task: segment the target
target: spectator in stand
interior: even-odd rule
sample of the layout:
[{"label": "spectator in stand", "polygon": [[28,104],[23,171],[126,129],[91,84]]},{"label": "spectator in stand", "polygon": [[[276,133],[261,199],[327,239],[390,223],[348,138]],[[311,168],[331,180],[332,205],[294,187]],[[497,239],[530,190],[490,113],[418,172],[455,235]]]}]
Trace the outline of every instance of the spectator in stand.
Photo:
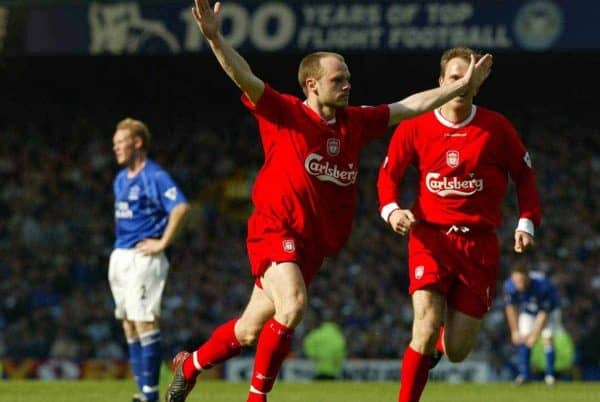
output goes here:
[{"label": "spectator in stand", "polygon": [[315,380],[332,380],[341,378],[343,365],[347,356],[346,340],[342,331],[338,324],[330,319],[332,315],[330,309],[325,309],[322,315],[324,319],[319,326],[315,328],[306,335],[303,342],[303,347],[305,355],[315,363]]}]

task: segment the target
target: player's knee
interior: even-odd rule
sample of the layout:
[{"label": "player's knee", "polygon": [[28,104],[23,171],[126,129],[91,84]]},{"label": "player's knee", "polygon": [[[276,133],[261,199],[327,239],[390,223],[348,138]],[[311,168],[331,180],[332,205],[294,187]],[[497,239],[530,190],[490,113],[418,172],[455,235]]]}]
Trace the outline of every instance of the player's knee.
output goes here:
[{"label": "player's knee", "polygon": [[445,352],[449,361],[453,363],[456,363],[464,361],[470,353],[472,348],[473,342],[469,341],[465,342],[464,338],[460,343],[446,342],[445,347]]},{"label": "player's knee", "polygon": [[545,344],[552,343],[553,337],[553,331],[550,329],[547,328],[543,329],[541,333],[541,337],[544,343]]},{"label": "player's knee", "polygon": [[236,337],[241,346],[246,347],[255,345],[262,329],[262,326],[254,325],[246,325],[242,322],[238,322],[235,332]]},{"label": "player's knee", "polygon": [[284,303],[280,307],[276,312],[276,317],[279,322],[284,325],[291,328],[295,328],[299,324],[303,317],[307,306],[306,299],[303,295],[299,295],[289,299]]},{"label": "player's knee", "polygon": [[138,335],[134,323],[128,320],[123,320],[122,323],[122,327],[124,331],[125,335],[127,339],[133,339],[138,337]]},{"label": "player's knee", "polygon": [[238,342],[239,342],[241,346],[245,347],[254,346],[258,340],[258,338],[259,332],[244,332],[241,337],[238,337]]},{"label": "player's knee", "polygon": [[435,346],[439,332],[439,323],[435,322],[427,322],[421,321],[415,323],[413,330],[413,338],[411,342],[412,346],[419,352],[427,352],[432,351]]},{"label": "player's knee", "polygon": [[135,327],[135,329],[139,335],[152,331],[157,330],[159,329],[158,322],[158,321],[154,320],[156,321],[144,321],[136,322],[134,323]]},{"label": "player's knee", "polygon": [[464,349],[455,350],[449,351],[451,350],[446,350],[446,354],[449,361],[453,363],[458,363],[463,361],[466,359],[470,352],[470,351],[469,347]]}]

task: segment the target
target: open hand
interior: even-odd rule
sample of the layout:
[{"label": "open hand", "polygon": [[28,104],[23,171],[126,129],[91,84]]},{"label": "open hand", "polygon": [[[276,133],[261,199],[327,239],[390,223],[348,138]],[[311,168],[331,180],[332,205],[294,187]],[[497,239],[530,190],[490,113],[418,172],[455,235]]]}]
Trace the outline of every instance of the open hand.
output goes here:
[{"label": "open hand", "polygon": [[472,88],[478,89],[487,78],[491,72],[491,68],[493,63],[493,58],[491,54],[488,53],[483,56],[477,61],[474,55],[471,56],[469,67],[463,78],[467,81],[468,85]]},{"label": "open hand", "polygon": [[140,251],[144,256],[153,255],[162,252],[165,248],[165,247],[162,241],[158,239],[153,239],[149,238],[141,241],[137,243],[135,248]]},{"label": "open hand", "polygon": [[195,5],[192,9],[192,13],[197,24],[203,35],[209,40],[215,39],[218,35],[220,31],[221,20],[220,19],[221,3],[217,1],[214,5],[214,9],[211,9],[208,0],[195,0]]}]

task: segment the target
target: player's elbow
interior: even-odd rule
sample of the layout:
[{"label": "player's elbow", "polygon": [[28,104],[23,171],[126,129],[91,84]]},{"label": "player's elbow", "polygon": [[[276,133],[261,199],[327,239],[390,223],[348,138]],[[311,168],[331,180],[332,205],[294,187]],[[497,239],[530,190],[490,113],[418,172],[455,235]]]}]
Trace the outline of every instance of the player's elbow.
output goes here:
[{"label": "player's elbow", "polygon": [[181,207],[182,211],[186,214],[190,212],[191,210],[191,205],[189,203],[185,202],[181,204]]},{"label": "player's elbow", "polygon": [[177,211],[184,219],[190,213],[192,208],[191,207],[189,203],[185,202],[182,203],[176,206]]}]

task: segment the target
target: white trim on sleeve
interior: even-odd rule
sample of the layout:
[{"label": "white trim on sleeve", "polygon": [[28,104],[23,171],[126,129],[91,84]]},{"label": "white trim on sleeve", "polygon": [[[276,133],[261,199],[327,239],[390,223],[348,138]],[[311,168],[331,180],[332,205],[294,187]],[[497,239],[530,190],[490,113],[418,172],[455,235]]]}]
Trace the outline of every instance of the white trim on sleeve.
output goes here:
[{"label": "white trim on sleeve", "polygon": [[395,201],[384,206],[381,210],[381,214],[380,214],[383,220],[387,223],[389,223],[389,218],[391,214],[394,210],[400,209],[400,207]]},{"label": "white trim on sleeve", "polygon": [[534,236],[535,231],[535,227],[534,226],[533,221],[527,218],[520,218],[518,222],[518,225],[515,231],[522,231]]}]

